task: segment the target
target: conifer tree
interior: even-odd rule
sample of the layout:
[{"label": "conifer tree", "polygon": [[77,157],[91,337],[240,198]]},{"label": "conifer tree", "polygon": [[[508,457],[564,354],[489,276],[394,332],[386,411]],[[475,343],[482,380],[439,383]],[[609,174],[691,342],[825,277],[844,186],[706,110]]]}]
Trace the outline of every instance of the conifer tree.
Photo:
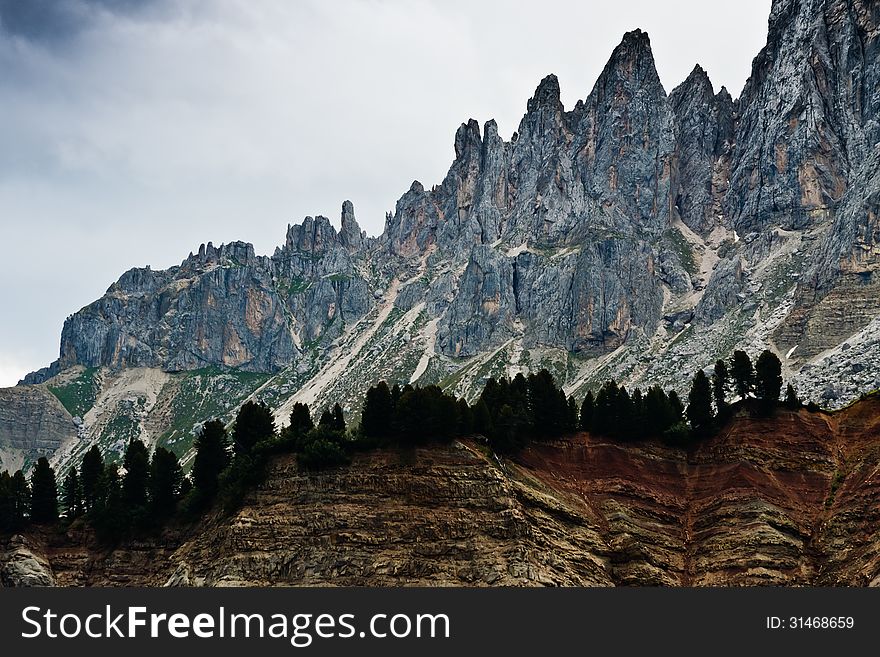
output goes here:
[{"label": "conifer tree", "polygon": [[98,534],[103,539],[116,539],[129,529],[132,523],[131,511],[125,503],[121,477],[116,464],[106,464],[99,486],[100,494],[92,513],[93,523]]},{"label": "conifer tree", "polygon": [[672,421],[670,427],[683,421],[684,419],[684,405],[680,398],[675,390],[670,390],[668,394],[668,400],[671,411]]},{"label": "conifer tree", "polygon": [[132,439],[129,444],[124,455],[123,465],[125,470],[122,486],[123,490],[123,499],[126,505],[132,510],[145,508],[148,500],[148,489],[150,469],[148,449],[140,439]]},{"label": "conifer tree", "polygon": [[217,492],[219,475],[227,466],[229,462],[228,445],[228,437],[224,424],[218,420],[213,420],[205,423],[195,442],[196,454],[193,465],[192,474],[194,488],[209,498],[214,496]]},{"label": "conifer tree", "polygon": [[457,431],[457,435],[461,437],[470,436],[474,430],[474,423],[473,412],[466,400],[460,397],[456,403],[457,418],[458,422]]},{"label": "conifer tree", "polygon": [[403,392],[399,384],[395,383],[390,392],[391,400],[392,413],[391,418],[396,411],[397,405]]},{"label": "conifer tree", "polygon": [[293,407],[290,418],[290,423],[288,428],[288,432],[295,440],[301,438],[314,428],[314,424],[308,407],[305,403],[296,402]]},{"label": "conifer tree", "polygon": [[729,384],[729,373],[727,365],[724,360],[720,359],[715,362],[712,378],[712,386],[713,398],[718,416],[721,421],[725,421],[729,413],[729,406],[727,400],[727,391]]},{"label": "conifer tree", "polygon": [[792,410],[797,410],[802,407],[802,403],[796,392],[790,382],[787,386],[786,391],[785,403],[786,407]]},{"label": "conifer tree", "polygon": [[76,467],[72,467],[66,476],[62,488],[62,500],[65,511],[65,517],[70,520],[80,516],[83,510],[82,491],[80,481]]},{"label": "conifer tree", "polygon": [[568,396],[568,410],[566,428],[566,432],[569,433],[576,431],[579,425],[579,412],[578,405],[574,397],[575,396]]},{"label": "conifer tree", "polygon": [[[381,381],[368,390],[365,397],[361,418],[361,430],[365,436],[375,438],[386,437],[390,435],[394,408],[391,391],[385,381]],[[399,386],[395,385],[395,389],[399,392]]]},{"label": "conifer tree", "polygon": [[333,430],[335,422],[333,412],[329,409],[325,409],[321,415],[319,419],[318,427],[325,429]]},{"label": "conifer tree", "polygon": [[336,431],[345,432],[346,428],[346,423],[344,417],[344,413],[342,408],[339,403],[335,403],[333,409],[333,421],[332,428]]},{"label": "conifer tree", "polygon": [[616,415],[618,404],[619,389],[615,381],[609,379],[600,389],[596,397],[593,419],[593,430],[597,435],[610,436],[616,429],[615,425],[617,419]]},{"label": "conifer tree", "polygon": [[771,410],[779,402],[783,381],[781,363],[778,357],[771,350],[764,350],[758,357],[755,368],[756,395],[763,403],[765,410]]},{"label": "conifer tree", "polygon": [[688,399],[687,416],[692,428],[696,433],[705,435],[711,428],[713,417],[711,401],[712,393],[709,380],[703,370],[698,370],[694,378]]},{"label": "conifer tree", "polygon": [[98,500],[100,493],[100,483],[104,473],[104,460],[97,446],[93,445],[85,454],[82,461],[80,473],[80,477],[85,510],[88,511],[92,509]]},{"label": "conifer tree", "polygon": [[183,479],[183,472],[177,457],[173,452],[158,445],[153,453],[150,463],[149,492],[151,512],[154,518],[159,519],[169,516],[175,508]]},{"label": "conifer tree", "polygon": [[629,420],[625,424],[627,425],[626,430],[629,437],[634,440],[642,438],[646,435],[645,422],[645,403],[643,394],[640,388],[636,388],[631,395],[631,411]]},{"label": "conifer tree", "polygon": [[677,412],[666,393],[660,386],[655,385],[648,389],[644,399],[644,414],[645,430],[648,435],[656,437],[662,436],[664,432],[681,419],[680,410]]},{"label": "conifer tree", "polygon": [[620,386],[617,398],[616,406],[613,412],[614,423],[609,435],[617,439],[628,440],[632,438],[633,430],[633,426],[631,422],[633,410],[632,399],[628,391],[625,386]]},{"label": "conifer tree", "polygon": [[270,410],[265,404],[252,401],[248,401],[239,409],[233,431],[233,446],[236,454],[248,454],[258,442],[268,440],[275,435],[274,419]]},{"label": "conifer tree", "polygon": [[487,438],[491,438],[494,432],[491,416],[487,405],[482,396],[473,407],[473,420],[474,432]]},{"label": "conifer tree", "polygon": [[8,471],[3,471],[0,475],[0,532],[7,531],[16,531],[24,524],[27,502],[29,495],[25,495],[25,502],[21,503],[18,499],[19,495],[15,490],[14,477],[9,474]]},{"label": "conifer tree", "polygon": [[31,494],[30,486],[26,478],[21,470],[17,470],[11,478],[11,484],[13,516],[17,526],[23,524],[30,512]]},{"label": "conifer tree", "polygon": [[35,466],[31,478],[31,500],[30,509],[32,521],[38,523],[48,523],[55,522],[58,518],[58,490],[54,472],[45,457],[40,457]]},{"label": "conifer tree", "polygon": [[755,383],[755,374],[751,360],[746,352],[740,350],[736,350],[733,355],[730,373],[733,380],[736,393],[744,400],[753,392]]},{"label": "conifer tree", "polygon": [[589,390],[581,404],[579,420],[580,429],[588,432],[592,430],[593,416],[595,404],[595,399],[592,390]]}]

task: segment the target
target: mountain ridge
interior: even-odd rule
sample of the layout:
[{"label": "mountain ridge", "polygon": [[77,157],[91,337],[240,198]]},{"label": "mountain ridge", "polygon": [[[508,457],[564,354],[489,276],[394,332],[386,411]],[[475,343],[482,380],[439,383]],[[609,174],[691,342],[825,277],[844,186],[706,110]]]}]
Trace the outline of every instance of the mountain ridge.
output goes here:
[{"label": "mountain ridge", "polygon": [[[548,367],[572,394],[582,395],[608,377],[632,385],[686,386],[679,373],[709,366],[735,349],[776,351],[801,395],[837,407],[880,385],[880,281],[874,273],[880,263],[880,42],[877,5],[861,0],[775,0],[770,15],[767,44],[757,56],[740,99],[715,89],[700,66],[667,95],[658,77],[647,33],[627,31],[586,98],[566,112],[553,74],[541,80],[512,139],[502,140],[493,121],[463,123],[455,133],[453,164],[440,184],[428,189],[417,181],[400,197],[380,236],[370,238],[359,228],[351,202],[343,203],[339,232],[320,215],[289,227],[285,242],[270,256],[257,256],[246,242],[204,247],[170,270],[131,269],[98,300],[65,321],[59,361],[23,382],[56,390],[90,385],[80,373],[98,369],[96,397],[72,437],[59,433],[56,463],[61,467],[93,441],[112,454],[133,434],[186,453],[196,427],[212,413],[230,418],[232,410],[213,397],[222,389],[237,403],[255,396],[272,405],[280,422],[297,400],[321,408],[339,400],[356,417],[356,399],[377,379],[437,384],[472,399],[487,376]],[[197,403],[195,389],[212,399]],[[21,395],[12,392],[11,410]]]}]

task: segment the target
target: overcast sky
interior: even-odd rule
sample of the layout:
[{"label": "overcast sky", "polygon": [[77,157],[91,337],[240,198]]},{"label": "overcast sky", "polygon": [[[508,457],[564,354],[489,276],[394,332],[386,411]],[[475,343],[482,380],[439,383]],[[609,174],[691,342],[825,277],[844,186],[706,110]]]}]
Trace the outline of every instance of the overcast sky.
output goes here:
[{"label": "overcast sky", "polygon": [[770,0],[662,0],[504,2],[496,0],[0,0],[0,386],[13,385],[21,376],[56,359],[63,319],[100,296],[121,273],[134,266],[167,267],[178,263],[203,242],[251,241],[259,253],[270,253],[283,241],[287,224],[321,213],[338,225],[342,200],[352,199],[359,222],[371,234],[381,233],[385,214],[415,178],[429,186],[441,181],[452,159],[454,131],[462,121],[496,119],[502,136],[510,138],[540,78],[556,72],[567,109],[586,96],[624,32],[638,27],[649,32],[659,73],[668,93],[700,62],[718,91],[723,84],[738,97],[754,57],[765,42]]}]

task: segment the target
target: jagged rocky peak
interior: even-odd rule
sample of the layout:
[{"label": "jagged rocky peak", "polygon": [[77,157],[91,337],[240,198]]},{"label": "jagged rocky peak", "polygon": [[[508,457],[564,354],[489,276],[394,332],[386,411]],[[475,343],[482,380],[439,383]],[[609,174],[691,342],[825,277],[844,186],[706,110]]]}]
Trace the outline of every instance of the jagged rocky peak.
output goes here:
[{"label": "jagged rocky peak", "polygon": [[475,154],[479,156],[482,149],[482,143],[479,124],[475,119],[470,119],[467,123],[462,123],[456,132],[454,145],[456,161]]},{"label": "jagged rocky peak", "polygon": [[[201,244],[197,254],[190,253],[186,260],[181,265],[180,269],[184,272],[193,272],[212,266],[233,264],[241,266],[258,266],[266,264],[266,259],[256,255],[252,244],[241,241],[234,241],[217,247],[211,242]],[[149,272],[150,268],[145,268]]]},{"label": "jagged rocky peak", "polygon": [[877,27],[880,10],[874,0],[775,0],[770,13],[768,42],[753,62],[751,74],[740,99],[741,116],[736,137],[738,156],[731,177],[731,191],[726,204],[742,234],[769,225],[807,226],[823,216],[820,211],[833,211],[841,200],[856,170],[880,137],[878,114],[880,107],[880,65],[877,55],[880,44]]},{"label": "jagged rocky peak", "polygon": [[671,158],[674,148],[672,118],[666,100],[666,94],[657,73],[647,33],[636,30],[626,34],[613,53],[587,99],[575,107],[570,118],[575,133],[572,140],[574,165],[579,169],[586,185],[585,194],[600,205],[588,214],[595,216],[606,216],[605,223],[619,223],[620,219],[609,218],[616,216],[632,224],[631,229],[659,234],[668,225],[669,189],[671,174]]},{"label": "jagged rocky peak", "polygon": [[676,147],[676,160],[673,201],[675,210],[684,223],[697,233],[706,234],[722,221],[722,206],[727,187],[734,130],[734,106],[732,98],[724,87],[715,95],[709,76],[698,63],[687,78],[669,94],[669,104],[674,116]]},{"label": "jagged rocky peak", "polygon": [[339,236],[341,244],[350,252],[358,252],[364,244],[366,237],[365,233],[361,229],[355,217],[355,213],[353,204],[350,200],[346,200],[342,205],[341,224],[341,228]]},{"label": "jagged rocky peak", "polygon": [[622,41],[615,49],[594,87],[592,95],[600,96],[609,96],[619,98],[624,93],[643,90],[653,95],[665,97],[665,93],[657,71],[648,33],[637,29],[624,34]]},{"label": "jagged rocky peak", "polygon": [[550,74],[541,80],[532,98],[528,101],[527,112],[532,113],[546,108],[552,111],[562,112],[563,106],[560,98],[561,94],[558,78],[555,74]]},{"label": "jagged rocky peak", "polygon": [[698,62],[684,81],[670,93],[670,101],[676,104],[676,100],[681,103],[681,99],[687,99],[695,101],[709,102],[714,96],[714,89],[708,74]]},{"label": "jagged rocky peak", "polygon": [[318,253],[330,250],[337,242],[337,234],[328,218],[320,215],[315,217],[307,216],[302,223],[289,226],[285,244],[285,249],[290,252]]}]

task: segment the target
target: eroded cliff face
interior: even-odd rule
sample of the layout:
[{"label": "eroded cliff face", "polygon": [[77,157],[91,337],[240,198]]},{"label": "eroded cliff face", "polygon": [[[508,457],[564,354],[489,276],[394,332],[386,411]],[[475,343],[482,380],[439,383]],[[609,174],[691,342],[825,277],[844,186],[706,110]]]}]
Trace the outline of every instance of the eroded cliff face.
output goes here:
[{"label": "eroded cliff face", "polygon": [[52,394],[44,389],[32,387],[18,387],[9,389],[0,389],[0,471],[7,470],[12,472],[34,462],[41,456],[50,456],[64,444],[74,440],[77,435],[77,428],[73,418]]},{"label": "eroded cliff face", "polygon": [[341,333],[346,322],[354,322],[370,310],[374,299],[358,267],[363,265],[363,255],[355,256],[364,238],[355,220],[350,202],[343,206],[343,230],[338,234],[325,217],[307,218],[302,224],[289,227],[285,245],[271,257],[256,256],[252,245],[238,242],[218,247],[204,245],[177,267],[162,272],[147,268],[130,270],[109,288],[104,297],[70,317],[65,323],[61,340],[61,358],[47,371],[33,374],[26,382],[37,383],[73,366],[122,368],[147,367],[173,372],[217,366],[251,372],[273,372],[298,363],[307,344],[330,341]]},{"label": "eroded cliff face", "polygon": [[246,497],[241,509],[230,517],[214,514],[198,526],[169,530],[160,537],[127,543],[108,551],[78,525],[65,534],[38,532],[10,543],[4,572],[61,585],[361,585],[550,585],[573,586],[649,585],[880,585],[880,399],[876,395],[836,414],[780,411],[775,419],[753,419],[743,412],[720,435],[688,451],[650,443],[617,444],[583,434],[553,444],[535,444],[514,459],[497,460],[475,441],[408,450],[387,450],[357,455],[350,466],[321,473],[302,472],[291,455],[277,458],[265,483]]}]

